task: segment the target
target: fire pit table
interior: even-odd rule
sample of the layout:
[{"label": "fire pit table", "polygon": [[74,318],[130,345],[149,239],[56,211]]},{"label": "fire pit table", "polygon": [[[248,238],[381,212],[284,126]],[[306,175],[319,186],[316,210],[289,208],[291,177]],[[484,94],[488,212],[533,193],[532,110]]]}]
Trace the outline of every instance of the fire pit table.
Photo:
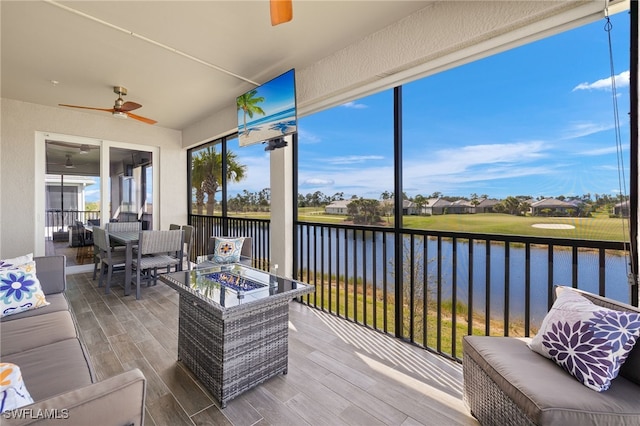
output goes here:
[{"label": "fire pit table", "polygon": [[288,366],[288,302],[294,298],[313,292],[312,286],[255,269],[239,263],[219,265],[208,262],[193,270],[160,275],[160,280],[179,292],[179,317],[178,360],[182,361],[211,393],[223,409],[227,402],[247,390],[280,373],[286,374]]}]

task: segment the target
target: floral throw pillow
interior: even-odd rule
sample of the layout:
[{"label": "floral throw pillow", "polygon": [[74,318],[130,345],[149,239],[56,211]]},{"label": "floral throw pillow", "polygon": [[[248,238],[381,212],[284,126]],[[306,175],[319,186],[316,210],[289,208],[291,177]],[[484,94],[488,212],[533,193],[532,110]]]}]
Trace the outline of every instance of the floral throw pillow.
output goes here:
[{"label": "floral throw pillow", "polygon": [[29,254],[21,256],[15,258],[5,259],[0,259],[0,270],[5,269],[10,269],[15,268],[21,265],[33,260],[33,254],[29,252]]},{"label": "floral throw pillow", "polygon": [[3,412],[16,409],[32,403],[34,402],[26,388],[23,381],[20,369],[17,365],[9,363],[0,363],[0,412]]},{"label": "floral throw pillow", "polygon": [[23,264],[11,269],[0,269],[0,317],[2,317],[45,306],[50,304],[46,300],[39,281],[36,275],[36,265],[34,260]]},{"label": "floral throw pillow", "polygon": [[609,309],[596,305],[584,297],[572,291],[560,289],[560,291],[551,309],[544,319],[539,331],[529,344],[530,348],[544,356],[551,359],[589,388],[601,392],[609,388],[612,380],[616,378],[621,367],[640,335],[640,314]]},{"label": "floral throw pillow", "polygon": [[216,263],[220,263],[224,264],[229,263],[236,263],[240,261],[240,255],[244,239],[245,238],[228,238],[216,237],[214,247],[213,259]]}]

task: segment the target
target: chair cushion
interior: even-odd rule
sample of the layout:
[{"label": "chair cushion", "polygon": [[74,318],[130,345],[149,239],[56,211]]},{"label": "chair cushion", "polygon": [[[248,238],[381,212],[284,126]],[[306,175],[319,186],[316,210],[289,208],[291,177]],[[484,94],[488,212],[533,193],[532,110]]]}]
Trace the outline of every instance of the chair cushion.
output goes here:
[{"label": "chair cushion", "polygon": [[61,341],[2,357],[3,362],[9,362],[20,366],[25,384],[35,402],[44,399],[88,385],[92,383],[92,371],[88,360],[88,356],[84,351],[79,340],[74,338]]},{"label": "chair cushion", "polygon": [[0,316],[2,317],[45,306],[49,304],[46,300],[36,273],[36,261],[31,261],[12,268],[0,270]]},{"label": "chair cushion", "polygon": [[3,322],[0,337],[0,355],[4,356],[10,354],[20,352],[63,340],[75,338],[77,337],[74,321],[69,311],[60,311],[42,315],[38,315],[21,319],[20,321],[13,321]]},{"label": "chair cushion", "polygon": [[159,268],[166,267],[170,265],[175,265],[181,263],[181,260],[169,255],[153,255],[151,256],[142,257],[140,260],[134,259],[133,262],[134,267],[142,270],[154,268]]},{"label": "chair cushion", "polygon": [[531,349],[554,361],[586,386],[599,392],[607,390],[612,380],[616,378],[629,353],[640,335],[640,313],[628,312],[610,309],[595,304],[580,294],[564,287],[558,287],[557,297],[551,309],[544,319],[539,331],[530,344]]},{"label": "chair cushion", "polygon": [[482,336],[465,336],[463,339],[464,357],[470,356],[497,385],[535,424],[556,425],[577,425],[596,424],[609,425],[638,424],[640,413],[640,398],[638,398],[638,386],[621,376],[612,381],[610,388],[605,392],[598,393],[584,386],[552,361],[529,349],[528,345],[529,339],[508,337]]}]

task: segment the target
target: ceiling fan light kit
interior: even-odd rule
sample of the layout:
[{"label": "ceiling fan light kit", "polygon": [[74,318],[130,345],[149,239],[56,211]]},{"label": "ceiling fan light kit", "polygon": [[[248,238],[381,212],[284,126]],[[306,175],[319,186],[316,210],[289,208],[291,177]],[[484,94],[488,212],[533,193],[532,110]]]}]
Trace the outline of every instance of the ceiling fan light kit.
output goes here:
[{"label": "ceiling fan light kit", "polygon": [[75,164],[74,166],[71,159],[71,155],[67,155],[66,157],[67,159],[65,163],[65,168],[70,169],[71,169],[75,168]]}]

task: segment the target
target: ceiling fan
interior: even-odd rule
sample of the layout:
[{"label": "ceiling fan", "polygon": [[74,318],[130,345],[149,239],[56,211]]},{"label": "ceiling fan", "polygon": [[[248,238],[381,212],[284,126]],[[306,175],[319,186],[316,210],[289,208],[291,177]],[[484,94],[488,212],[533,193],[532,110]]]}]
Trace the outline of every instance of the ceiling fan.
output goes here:
[{"label": "ceiling fan", "polygon": [[75,149],[79,149],[79,153],[82,154],[87,154],[93,149],[100,149],[100,146],[94,145],[83,144],[77,145],[79,144],[70,143],[59,141],[47,141],[48,144],[56,145],[58,146]]},{"label": "ceiling fan", "polygon": [[63,163],[50,162],[48,159],[47,163],[48,165],[52,165],[63,166],[67,169],[75,169],[76,167],[72,160],[72,155],[70,154],[66,154],[65,156],[67,160]]},{"label": "ceiling fan", "polygon": [[291,21],[292,19],[292,0],[270,0],[270,10],[271,22],[272,26],[274,26]]},{"label": "ceiling fan", "polygon": [[103,108],[80,106],[63,104],[59,104],[60,106],[101,111],[110,112],[116,117],[125,118],[129,117],[148,124],[155,124],[157,121],[131,113],[132,111],[142,107],[142,105],[130,101],[124,102],[121,96],[126,96],[127,92],[126,88],[119,86],[114,86],[113,91],[120,96],[116,100],[113,108]]}]

